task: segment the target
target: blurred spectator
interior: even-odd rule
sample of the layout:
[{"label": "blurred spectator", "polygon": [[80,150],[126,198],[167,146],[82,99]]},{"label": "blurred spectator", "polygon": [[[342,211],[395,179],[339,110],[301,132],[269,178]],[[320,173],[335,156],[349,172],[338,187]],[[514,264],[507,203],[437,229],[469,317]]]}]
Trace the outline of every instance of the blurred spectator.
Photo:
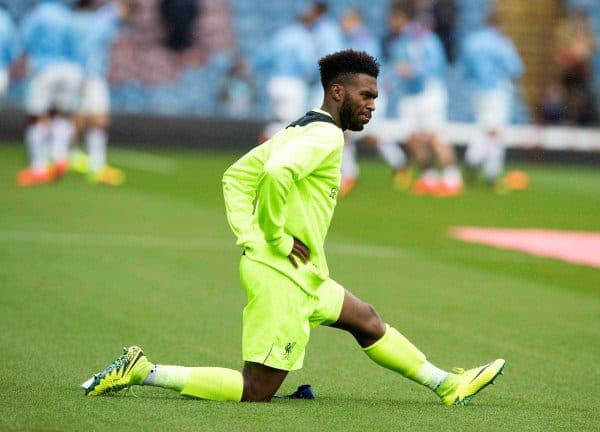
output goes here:
[{"label": "blurred spectator", "polygon": [[404,94],[399,104],[400,128],[408,134],[407,145],[411,154],[421,169],[423,175],[412,185],[412,192],[416,194],[430,194],[440,196],[454,196],[462,193],[463,187],[462,177],[457,162],[453,147],[448,144],[443,136],[444,126],[447,120],[447,91],[444,80],[444,74],[446,67],[446,58],[439,38],[420,22],[416,20],[414,5],[409,2],[394,7],[391,12],[402,31],[397,38],[393,40],[390,46],[390,67],[396,79],[403,83]]},{"label": "blurred spectator", "polygon": [[25,104],[28,117],[25,133],[25,139],[29,153],[29,167],[18,173],[17,184],[21,186],[49,183],[66,170],[69,145],[75,131],[72,121],[72,115],[77,106],[79,89],[81,84],[81,70],[75,62],[74,53],[75,37],[72,24],[73,18],[72,12],[61,2],[54,0],[46,0],[41,2],[28,13],[21,24],[21,41],[24,54],[27,58],[29,78]]},{"label": "blurred spectator", "polygon": [[556,35],[556,57],[560,70],[560,80],[566,92],[568,103],[568,118],[571,123],[581,125],[588,125],[596,120],[596,102],[592,87],[593,75],[592,59],[595,51],[596,43],[587,12],[583,9],[578,9],[570,16],[566,18],[557,26]]},{"label": "blurred spectator", "polygon": [[321,104],[323,97],[323,86],[317,78],[319,76],[318,63],[319,59],[329,54],[342,50],[344,45],[344,38],[340,24],[334,17],[329,14],[329,9],[326,3],[322,2],[317,2],[309,6],[303,16],[308,25],[314,45],[314,53],[312,79],[308,105],[309,109]]},{"label": "blurred spectator", "polygon": [[75,5],[76,12],[73,18],[73,24],[76,37],[75,49],[76,59],[83,72],[83,79],[77,117],[80,133],[84,139],[89,161],[89,166],[78,166],[76,160],[74,168],[87,173],[89,182],[97,184],[118,185],[122,183],[125,175],[118,169],[108,166],[107,161],[107,154],[108,128],[110,116],[110,98],[107,77],[110,54],[113,42],[118,33],[120,24],[128,20],[133,13],[135,8],[134,0],[114,0],[99,9],[94,9],[94,0],[78,0]]},{"label": "blurred spectator", "polygon": [[[394,140],[371,132],[375,128],[371,127],[358,133],[352,133],[348,131],[345,134],[345,144],[343,148],[341,169],[342,177],[340,195],[345,196],[349,194],[355,186],[359,175],[359,167],[357,161],[357,146],[359,141],[364,142],[375,150],[386,162],[391,169],[396,179],[400,178],[406,167],[406,158],[403,152]],[[365,51],[376,58],[380,58],[381,48],[379,42],[375,36],[364,23],[362,16],[356,10],[348,10],[341,18],[341,24],[345,38],[344,42],[345,48],[350,48],[359,51]],[[376,103],[376,107],[371,124],[376,124],[386,113],[386,93],[382,88]]]},{"label": "blurred spectator", "polygon": [[16,56],[17,47],[16,32],[16,28],[12,18],[4,8],[0,5],[0,102],[9,85],[9,75],[10,67]]},{"label": "blurred spectator", "polygon": [[406,24],[406,20],[404,14],[397,12],[401,6],[398,4],[392,7],[388,16],[388,25],[387,32],[383,38],[382,45],[382,57],[386,63],[390,60],[392,46],[402,33]]},{"label": "blurred spectator", "polygon": [[167,46],[176,51],[181,51],[188,48],[192,45],[192,32],[193,24],[199,12],[198,4],[198,0],[160,0],[160,12],[163,24],[166,31],[166,41]]},{"label": "blurred spectator", "polygon": [[319,59],[329,54],[343,49],[343,41],[344,39],[340,25],[328,12],[329,10],[327,4],[323,2],[316,2],[307,9],[304,15],[304,18],[308,24],[315,46],[315,58]]},{"label": "blurred spectator", "polygon": [[539,123],[544,124],[562,124],[566,122],[567,118],[567,100],[564,89],[559,81],[554,80],[549,83],[543,90],[539,100],[536,114]]},{"label": "blurred spectator", "polygon": [[267,126],[260,140],[268,139],[275,131],[300,117],[305,112],[308,94],[308,83],[313,80],[315,69],[315,50],[312,37],[309,28],[309,17],[304,13],[293,22],[284,26],[270,36],[266,44],[258,48],[254,61],[254,68],[258,74],[266,76],[266,87],[275,120]]},{"label": "blurred spectator", "polygon": [[226,115],[236,118],[241,118],[246,117],[251,113],[256,97],[256,91],[254,82],[251,78],[250,69],[247,60],[240,55],[234,58],[232,66],[229,69],[220,90],[220,98],[225,110]]},{"label": "blurred spectator", "polygon": [[492,11],[488,16],[484,27],[469,34],[465,39],[462,55],[462,59],[466,78],[472,88],[472,100],[478,129],[469,142],[466,154],[466,161],[473,178],[480,167],[488,183],[499,191],[502,185],[499,181],[504,169],[505,148],[502,135],[504,127],[509,123],[513,83],[523,74],[523,63],[512,41],[500,31],[500,16],[498,11]]},{"label": "blurred spectator", "polygon": [[[122,32],[115,42],[111,55],[109,82],[117,84],[128,84],[135,82],[150,86],[172,83],[180,78],[183,71],[190,68],[197,68],[207,64],[214,54],[230,49],[234,43],[230,17],[226,2],[219,0],[203,0],[200,4],[200,11],[195,20],[190,34],[192,38],[190,48],[180,51],[175,51],[164,44],[165,37],[161,23],[159,0],[140,0],[138,10],[129,24],[130,31]],[[198,81],[206,82],[206,77],[198,76]],[[148,101],[144,100],[144,108],[147,108]],[[164,101],[158,103],[163,106]]]},{"label": "blurred spectator", "polygon": [[377,59],[381,60],[381,48],[380,43],[375,35],[365,24],[362,16],[357,10],[348,10],[341,16],[341,26],[343,33],[343,44],[345,48],[351,48],[358,51],[365,51]]},{"label": "blurred spectator", "polygon": [[440,39],[443,45],[445,53],[449,63],[453,63],[456,57],[455,40],[455,36],[454,31],[456,23],[457,12],[456,5],[454,0],[438,0],[433,3],[432,9],[433,17],[433,29]]}]

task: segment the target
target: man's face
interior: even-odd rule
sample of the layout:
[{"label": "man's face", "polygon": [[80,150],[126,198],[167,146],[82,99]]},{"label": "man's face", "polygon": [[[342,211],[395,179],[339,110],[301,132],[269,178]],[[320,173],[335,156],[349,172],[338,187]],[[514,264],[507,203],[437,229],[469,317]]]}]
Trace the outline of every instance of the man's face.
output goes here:
[{"label": "man's face", "polygon": [[339,110],[341,125],[343,130],[361,131],[371,118],[372,113],[375,109],[375,100],[378,95],[377,79],[367,74],[356,74],[348,77],[343,85],[345,92],[343,100]]}]

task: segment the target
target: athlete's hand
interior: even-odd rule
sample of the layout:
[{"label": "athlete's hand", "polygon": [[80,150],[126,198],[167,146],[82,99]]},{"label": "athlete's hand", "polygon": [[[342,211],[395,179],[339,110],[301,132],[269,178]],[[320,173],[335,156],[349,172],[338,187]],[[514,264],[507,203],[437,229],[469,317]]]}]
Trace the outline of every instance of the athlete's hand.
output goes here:
[{"label": "athlete's hand", "polygon": [[310,257],[310,251],[308,247],[298,239],[294,237],[294,242],[293,247],[291,252],[288,256],[288,258],[294,267],[298,269],[298,264],[296,260],[296,257],[300,259],[304,264],[308,261]]}]

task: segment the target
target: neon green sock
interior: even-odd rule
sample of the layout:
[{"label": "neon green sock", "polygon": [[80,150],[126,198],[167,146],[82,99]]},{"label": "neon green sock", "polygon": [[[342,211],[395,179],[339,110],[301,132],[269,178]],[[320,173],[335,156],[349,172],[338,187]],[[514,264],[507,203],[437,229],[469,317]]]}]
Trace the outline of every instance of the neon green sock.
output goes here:
[{"label": "neon green sock", "polygon": [[368,357],[381,366],[399,373],[406,377],[423,384],[419,378],[418,373],[426,362],[426,356],[407,339],[394,328],[386,324],[386,331],[383,337],[370,346],[361,349],[366,353]]},{"label": "neon green sock", "polygon": [[220,401],[233,401],[240,402],[243,390],[243,378],[241,372],[230,369],[215,367],[194,367],[189,369],[189,373],[187,382],[180,392],[182,395],[209,400]]}]

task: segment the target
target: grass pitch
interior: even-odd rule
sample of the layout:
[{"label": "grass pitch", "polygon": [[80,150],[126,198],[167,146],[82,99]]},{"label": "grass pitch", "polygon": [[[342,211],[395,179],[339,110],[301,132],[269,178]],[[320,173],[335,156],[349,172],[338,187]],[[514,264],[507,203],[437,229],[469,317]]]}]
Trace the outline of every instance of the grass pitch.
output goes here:
[{"label": "grass pitch", "polygon": [[120,188],[93,187],[74,174],[51,186],[23,189],[14,186],[14,174],[25,164],[22,148],[7,142],[0,147],[0,404],[0,430],[248,430],[497,431],[599,430],[600,270],[452,240],[446,234],[449,226],[526,227],[600,231],[600,173],[590,168],[525,167],[533,179],[529,190],[497,197],[480,185],[457,199],[416,198],[393,190],[387,168],[375,161],[362,161],[362,179],[354,194],[339,202],[327,245],[332,276],[378,309],[386,321],[397,327],[441,367],[472,367],[497,357],[507,358],[506,374],[464,408],[442,406],[431,392],[369,362],[349,336],[336,330],[322,328],[314,330],[303,370],[289,376],[281,392],[291,392],[301,383],[312,383],[318,397],[315,401],[279,400],[271,404],[218,403],[185,399],[174,392],[153,388],[138,388],[135,395],[86,398],[78,385],[117,356],[124,345],[140,344],[152,361],[165,364],[206,365],[240,368],[241,312],[245,299],[236,274],[239,255],[226,222],[220,188],[221,172],[240,155],[203,153],[150,153],[112,149],[112,163],[125,168],[128,182]]}]

